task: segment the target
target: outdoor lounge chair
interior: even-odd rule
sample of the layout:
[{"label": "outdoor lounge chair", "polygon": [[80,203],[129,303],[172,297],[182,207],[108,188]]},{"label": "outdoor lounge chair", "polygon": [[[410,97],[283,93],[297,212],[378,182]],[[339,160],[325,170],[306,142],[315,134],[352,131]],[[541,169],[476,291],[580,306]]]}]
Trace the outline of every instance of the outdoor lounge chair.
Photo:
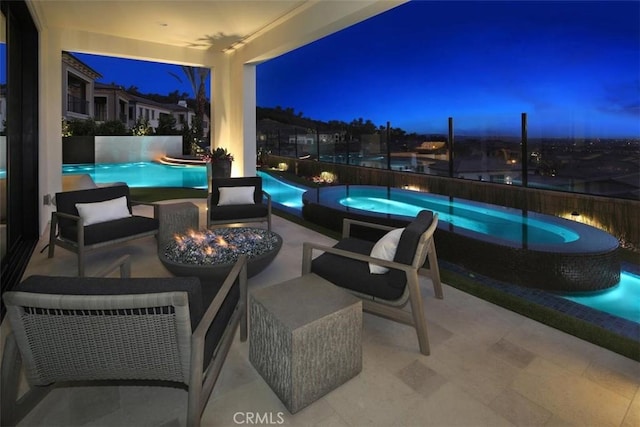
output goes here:
[{"label": "outdoor lounge chair", "polygon": [[82,277],[85,273],[85,253],[90,250],[130,240],[158,234],[159,222],[156,218],[149,218],[132,214],[130,194],[128,185],[116,185],[107,187],[102,187],[73,191],[60,192],[55,195],[56,211],[52,212],[48,253],[49,258],[53,258],[56,245],[76,253],[78,258],[78,276]]},{"label": "outdoor lounge chair", "polygon": [[[24,417],[57,383],[115,380],[146,380],[145,385],[162,385],[156,381],[168,381],[188,387],[187,426],[198,426],[203,412],[239,326],[241,341],[247,338],[247,283],[246,256],[240,256],[221,286],[201,286],[199,279],[191,277],[151,278],[59,277],[31,276],[3,296],[12,332],[7,336],[2,363],[1,426],[12,425]],[[21,363],[24,367],[30,389],[21,397],[17,399]],[[128,262],[129,256],[124,256],[118,263]],[[128,266],[120,269],[127,276]]]},{"label": "outdoor lounge chair", "polygon": [[207,217],[207,226],[251,222],[267,222],[267,229],[271,231],[271,196],[262,189],[262,177],[254,176],[255,177],[212,178],[207,201],[208,212]]},{"label": "outdoor lounge chair", "polygon": [[[421,211],[413,221],[403,229],[395,229],[387,226],[344,218],[342,239],[332,247],[307,242],[303,243],[303,257],[302,274],[313,273],[363,299],[363,310],[384,317],[415,327],[421,353],[428,355],[430,351],[429,346],[426,321],[419,283],[419,274],[431,276],[436,297],[442,299],[443,295],[433,236],[438,220],[438,216],[429,211]],[[350,237],[352,225],[390,231],[377,242]],[[312,260],[312,253],[314,249],[325,253]],[[378,248],[387,252],[386,259],[380,258]],[[411,312],[402,309],[410,301]],[[428,268],[424,263],[428,257]]]}]

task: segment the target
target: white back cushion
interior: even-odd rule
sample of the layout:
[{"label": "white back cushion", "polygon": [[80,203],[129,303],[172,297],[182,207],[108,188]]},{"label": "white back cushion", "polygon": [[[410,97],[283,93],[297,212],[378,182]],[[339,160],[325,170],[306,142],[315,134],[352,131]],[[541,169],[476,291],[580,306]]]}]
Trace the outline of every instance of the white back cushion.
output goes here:
[{"label": "white back cushion", "polygon": [[219,187],[220,194],[218,206],[230,205],[247,204],[255,204],[254,199],[255,186],[240,186],[236,187]]},{"label": "white back cushion", "polygon": [[[394,259],[399,241],[404,228],[398,228],[390,231],[377,241],[369,256],[390,261],[393,261]],[[370,263],[369,264],[369,269],[371,274],[384,274],[390,270],[386,267]]]},{"label": "white back cushion", "polygon": [[126,196],[122,196],[122,197],[110,200],[100,202],[88,203],[76,203],[75,205],[85,226],[97,223],[124,218],[132,216],[131,215],[128,209]]}]

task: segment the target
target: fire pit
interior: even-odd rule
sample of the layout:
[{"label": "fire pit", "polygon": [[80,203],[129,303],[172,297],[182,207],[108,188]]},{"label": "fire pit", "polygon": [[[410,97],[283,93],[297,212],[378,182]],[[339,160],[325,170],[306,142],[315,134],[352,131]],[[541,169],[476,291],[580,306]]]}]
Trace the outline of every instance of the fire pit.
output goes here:
[{"label": "fire pit", "polygon": [[277,255],[282,245],[282,238],[276,233],[260,228],[238,227],[226,227],[200,231],[190,230],[184,233],[176,234],[173,240],[169,241],[159,253],[159,257],[164,266],[173,274],[179,276],[195,276],[205,280],[223,280],[227,275],[240,255],[246,255],[248,263],[247,273],[250,277],[262,271]]}]

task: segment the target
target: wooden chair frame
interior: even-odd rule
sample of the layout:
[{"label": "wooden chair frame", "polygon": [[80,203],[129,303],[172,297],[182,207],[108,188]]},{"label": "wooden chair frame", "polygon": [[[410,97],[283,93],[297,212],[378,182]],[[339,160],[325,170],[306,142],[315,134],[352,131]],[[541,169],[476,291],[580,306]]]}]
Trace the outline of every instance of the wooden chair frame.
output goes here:
[{"label": "wooden chair frame", "polygon": [[[381,259],[328,246],[307,242],[303,244],[302,274],[311,273],[313,250],[325,252],[357,260],[403,271],[406,275],[407,282],[404,293],[396,300],[385,300],[348,289],[346,290],[362,299],[364,311],[414,327],[418,338],[421,354],[429,355],[430,351],[426,321],[421,293],[419,286],[419,275],[431,277],[436,298],[443,299],[443,293],[433,235],[438,223],[438,216],[434,214],[433,220],[429,227],[421,236],[411,265]],[[343,222],[343,238],[350,237],[351,225],[356,225],[386,231],[394,230],[394,227],[345,218]],[[402,309],[410,301],[411,312]],[[429,268],[423,267],[427,258],[429,262]]]}]

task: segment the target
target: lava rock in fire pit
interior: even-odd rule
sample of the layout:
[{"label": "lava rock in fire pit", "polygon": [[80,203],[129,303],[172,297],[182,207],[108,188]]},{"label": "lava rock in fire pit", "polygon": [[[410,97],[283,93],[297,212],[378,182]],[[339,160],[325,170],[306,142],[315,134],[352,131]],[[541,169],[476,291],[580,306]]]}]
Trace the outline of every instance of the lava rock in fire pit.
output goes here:
[{"label": "lava rock in fire pit", "polygon": [[279,235],[266,229],[246,227],[226,227],[207,230],[196,231],[192,230],[185,233],[175,235],[173,240],[169,241],[163,250],[159,254],[160,259],[167,269],[176,275],[185,276],[195,276],[206,279],[215,278],[224,278],[240,255],[246,255],[248,263],[248,276],[252,276],[263,270],[275,257],[281,248],[282,240]]}]

